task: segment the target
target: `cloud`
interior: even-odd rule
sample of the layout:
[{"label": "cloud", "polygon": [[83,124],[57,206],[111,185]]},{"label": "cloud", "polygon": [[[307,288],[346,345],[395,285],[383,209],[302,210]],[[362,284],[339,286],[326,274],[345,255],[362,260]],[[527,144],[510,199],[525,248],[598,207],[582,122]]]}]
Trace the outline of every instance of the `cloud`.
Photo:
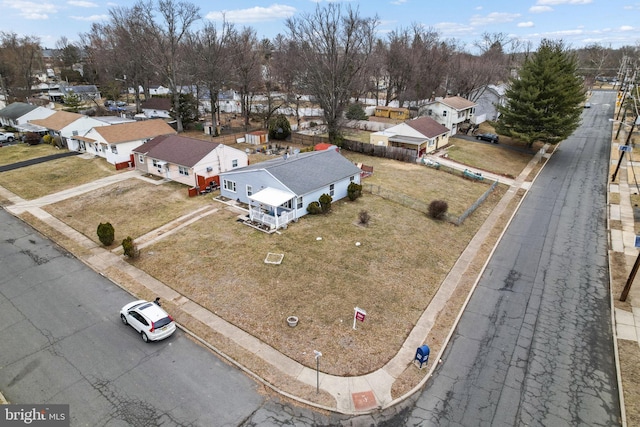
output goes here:
[{"label": "cloud", "polygon": [[102,14],[102,15],[81,16],[70,16],[71,19],[79,21],[96,22],[102,21],[106,21],[109,19],[109,15]]},{"label": "cloud", "polygon": [[521,22],[516,25],[521,28],[525,28],[534,27],[534,23],[532,21],[529,21],[525,22]]},{"label": "cloud", "polygon": [[293,16],[296,12],[296,8],[286,5],[274,4],[267,7],[255,7],[244,9],[213,11],[206,14],[205,18],[214,21],[222,21],[224,17],[229,23],[251,23],[285,19]]},{"label": "cloud", "polygon": [[433,25],[433,27],[437,32],[446,36],[452,37],[457,36],[467,35],[473,31],[473,28],[467,25],[457,23],[449,22],[441,22]]},{"label": "cloud", "polygon": [[87,1],[77,0],[71,0],[66,3],[72,6],[88,8],[94,7],[98,7],[99,6],[95,3]]},{"label": "cloud", "polygon": [[58,13],[58,8],[53,4],[46,2],[40,3],[28,1],[19,1],[3,2],[3,6],[17,10],[20,16],[28,20],[45,20],[49,19],[50,15]]},{"label": "cloud", "polygon": [[485,16],[479,15],[473,15],[470,20],[470,24],[475,27],[480,26],[484,26],[492,24],[511,22],[521,16],[520,14],[493,12]]},{"label": "cloud", "polygon": [[395,0],[390,2],[392,3],[390,4],[397,5],[401,5],[407,2],[407,0]]},{"label": "cloud", "polygon": [[633,31],[636,29],[632,26],[624,25],[620,27],[619,26],[619,31],[627,32],[628,31]]},{"label": "cloud", "polygon": [[538,0],[536,4],[539,5],[552,5],[573,4],[588,4],[592,3],[593,0]]},{"label": "cloud", "polygon": [[529,12],[532,13],[541,13],[553,11],[553,8],[552,8],[548,6],[533,6],[529,8]]}]

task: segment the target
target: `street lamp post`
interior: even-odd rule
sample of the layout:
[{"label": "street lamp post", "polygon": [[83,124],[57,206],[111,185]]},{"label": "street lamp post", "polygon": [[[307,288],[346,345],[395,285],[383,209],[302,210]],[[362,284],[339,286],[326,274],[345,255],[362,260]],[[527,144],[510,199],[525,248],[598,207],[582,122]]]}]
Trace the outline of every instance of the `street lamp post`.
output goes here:
[{"label": "street lamp post", "polygon": [[[639,122],[640,118],[640,115],[637,115],[635,120],[634,121],[630,126],[632,127],[631,128],[628,134],[624,145],[629,146],[631,138],[631,136],[634,130],[635,125]],[[618,163],[614,172],[612,176],[612,182],[615,181],[618,172],[624,156],[625,151],[621,151]],[[625,125],[627,124],[623,122],[620,122],[620,126]],[[611,119],[609,120],[613,121],[615,120]]]}]

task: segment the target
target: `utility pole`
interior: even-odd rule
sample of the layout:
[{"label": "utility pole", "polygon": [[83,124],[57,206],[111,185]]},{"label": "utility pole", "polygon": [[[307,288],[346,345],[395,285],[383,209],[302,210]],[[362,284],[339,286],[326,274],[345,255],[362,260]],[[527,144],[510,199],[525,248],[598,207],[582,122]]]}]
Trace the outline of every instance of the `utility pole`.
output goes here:
[{"label": "utility pole", "polygon": [[[631,126],[631,128],[628,134],[624,145],[629,146],[631,138],[632,133],[633,135],[634,128],[636,124],[640,118],[640,115],[637,115],[634,121]],[[615,181],[618,172],[624,157],[624,154],[626,150],[621,150],[619,160],[615,170],[612,176],[612,182]],[[625,123],[621,123],[620,126],[621,126]]]}]

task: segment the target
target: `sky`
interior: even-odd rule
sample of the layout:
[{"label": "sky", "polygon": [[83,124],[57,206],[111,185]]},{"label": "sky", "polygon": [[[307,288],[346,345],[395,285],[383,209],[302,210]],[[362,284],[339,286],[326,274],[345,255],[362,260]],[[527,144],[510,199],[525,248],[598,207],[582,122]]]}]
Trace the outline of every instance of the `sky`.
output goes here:
[{"label": "sky", "polygon": [[[596,43],[606,47],[618,48],[622,46],[640,44],[640,0],[235,0],[231,1],[209,0],[182,0],[199,7],[203,19],[219,24],[224,16],[237,27],[253,27],[259,38],[273,38],[279,33],[286,34],[285,19],[310,13],[329,2],[341,3],[358,9],[361,17],[378,17],[378,36],[384,39],[390,31],[407,28],[417,24],[437,31],[442,39],[455,39],[472,52],[474,42],[480,40],[483,33],[502,33],[525,42],[531,42],[534,50],[542,39],[564,40],[569,47],[577,48]],[[62,36],[73,42],[80,40],[79,34],[88,32],[93,22],[108,22],[110,9],[116,7],[130,7],[134,2],[130,0],[0,0],[0,31],[16,33],[20,36],[37,36],[43,47],[53,48]]]}]

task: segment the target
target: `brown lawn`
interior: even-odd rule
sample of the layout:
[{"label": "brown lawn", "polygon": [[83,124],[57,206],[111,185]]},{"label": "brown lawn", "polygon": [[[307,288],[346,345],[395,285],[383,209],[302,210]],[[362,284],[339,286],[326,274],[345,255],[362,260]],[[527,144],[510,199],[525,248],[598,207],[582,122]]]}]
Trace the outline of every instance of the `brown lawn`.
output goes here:
[{"label": "brown lawn", "polygon": [[0,173],[0,186],[5,188],[25,199],[30,200],[90,182],[108,176],[118,173],[113,165],[107,163],[104,159],[97,157],[88,160],[76,156],[63,158]]}]

